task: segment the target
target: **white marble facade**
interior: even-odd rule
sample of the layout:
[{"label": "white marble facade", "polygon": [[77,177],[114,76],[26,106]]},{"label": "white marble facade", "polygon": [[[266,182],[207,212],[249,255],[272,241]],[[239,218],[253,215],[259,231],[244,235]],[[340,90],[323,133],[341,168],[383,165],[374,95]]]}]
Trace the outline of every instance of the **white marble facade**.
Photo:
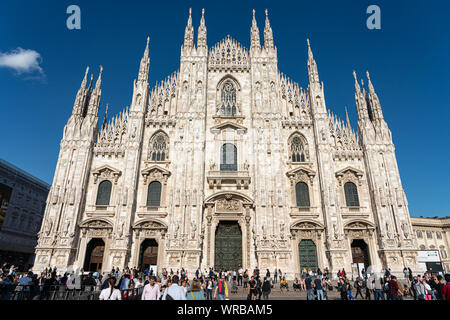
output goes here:
[{"label": "white marble facade", "polygon": [[[213,47],[207,47],[206,25],[203,11],[195,45],[191,14],[186,29],[179,70],[152,88],[148,82],[150,62],[148,41],[134,88],[131,106],[109,121],[98,127],[101,92],[101,72],[95,87],[87,84],[88,70],[77,95],[72,114],[65,127],[59,157],[36,252],[36,271],[51,265],[65,270],[68,266],[83,267],[89,241],[100,238],[105,242],[102,270],[139,264],[140,246],[145,239],[155,239],[158,244],[158,267],[197,269],[215,266],[215,231],[221,221],[237,221],[242,233],[242,264],[244,268],[281,269],[291,277],[300,272],[299,242],[312,239],[316,247],[318,267],[336,272],[341,269],[351,270],[353,240],[362,240],[367,244],[370,263],[377,272],[386,266],[399,273],[405,265],[415,268],[417,252],[415,236],[412,229],[407,200],[401,182],[390,130],[384,119],[380,102],[369,77],[367,90],[355,80],[355,97],[359,121],[357,134],[351,127],[348,118],[342,122],[326,108],[323,84],[308,40],[308,87],[306,91],[278,70],[277,51],[266,11],[263,46],[254,14],[250,34],[251,45],[249,51],[229,35]],[[237,150],[237,164],[230,170],[224,171],[221,150],[225,144]],[[111,193],[109,203],[101,205],[97,202],[99,186],[104,181],[110,181]],[[161,188],[157,206],[148,202],[147,188],[156,181]],[[345,187],[350,183],[354,192],[346,200]],[[298,184],[302,184],[301,195],[298,202],[296,190]]]}]

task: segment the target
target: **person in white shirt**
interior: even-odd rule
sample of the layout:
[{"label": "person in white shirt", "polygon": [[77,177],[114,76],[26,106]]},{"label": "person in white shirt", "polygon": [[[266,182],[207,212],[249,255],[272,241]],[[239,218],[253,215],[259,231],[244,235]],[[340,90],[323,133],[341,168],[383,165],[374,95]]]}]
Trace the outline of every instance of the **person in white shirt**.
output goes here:
[{"label": "person in white shirt", "polygon": [[[172,285],[165,290],[163,295],[162,300],[186,300],[186,296],[185,289],[182,287],[178,285],[179,279],[180,278],[176,275],[175,274],[172,278]],[[169,296],[172,298],[167,299],[167,296]]]},{"label": "person in white shirt", "polygon": [[105,289],[102,290],[100,296],[99,295],[99,300],[121,300],[121,294],[120,290],[114,288],[116,281],[116,279],[112,277],[108,281],[109,287]]},{"label": "person in white shirt", "polygon": [[151,277],[150,282],[150,283],[144,286],[144,289],[142,295],[142,300],[159,300],[161,295],[160,290],[160,286],[156,283],[155,278],[156,277]]}]

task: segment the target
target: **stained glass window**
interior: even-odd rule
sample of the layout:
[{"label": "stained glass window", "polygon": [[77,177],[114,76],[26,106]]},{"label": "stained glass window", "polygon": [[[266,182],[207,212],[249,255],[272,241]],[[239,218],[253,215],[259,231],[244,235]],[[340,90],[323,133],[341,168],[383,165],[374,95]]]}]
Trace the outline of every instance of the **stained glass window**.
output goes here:
[{"label": "stained glass window", "polygon": [[225,144],[222,146],[221,155],[221,163],[220,170],[223,171],[237,171],[237,149],[235,145],[231,144]]},{"label": "stained glass window", "polygon": [[222,106],[221,109],[221,114],[225,116],[235,116],[236,114],[236,89],[234,85],[231,81],[226,81],[222,88],[221,97]]},{"label": "stained glass window", "polygon": [[305,162],[306,159],[305,154],[304,146],[300,138],[301,137],[296,136],[292,139],[290,148],[291,152],[291,158],[292,162]]}]

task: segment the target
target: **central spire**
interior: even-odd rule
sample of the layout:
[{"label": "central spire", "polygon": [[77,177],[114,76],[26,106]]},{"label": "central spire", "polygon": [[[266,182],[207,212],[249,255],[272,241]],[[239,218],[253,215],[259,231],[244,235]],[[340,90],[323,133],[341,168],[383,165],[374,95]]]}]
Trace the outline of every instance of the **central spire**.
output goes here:
[{"label": "central spire", "polygon": [[258,28],[255,16],[255,11],[253,8],[253,15],[251,31],[251,50],[257,49],[261,49],[260,40],[259,28]]},{"label": "central spire", "polygon": [[143,57],[142,57],[140,65],[138,80],[139,81],[144,82],[148,81],[149,67],[150,63],[149,54],[149,47],[150,37],[147,37],[147,42]]},{"label": "central spire", "polygon": [[308,38],[307,40],[308,50],[308,67],[309,79],[310,83],[319,83],[319,76],[316,62],[315,62],[313,54],[310,46],[310,42]]}]

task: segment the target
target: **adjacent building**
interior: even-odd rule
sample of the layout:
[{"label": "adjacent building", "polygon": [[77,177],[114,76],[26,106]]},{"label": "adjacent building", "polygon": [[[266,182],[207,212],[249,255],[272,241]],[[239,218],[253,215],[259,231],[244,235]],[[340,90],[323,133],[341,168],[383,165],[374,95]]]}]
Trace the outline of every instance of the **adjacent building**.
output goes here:
[{"label": "adjacent building", "polygon": [[308,40],[306,68],[309,80],[304,89],[279,70],[277,49],[267,11],[262,44],[254,12],[249,36],[250,48],[246,48],[230,36],[209,48],[207,41],[207,30],[203,11],[195,43],[191,13],[189,16],[181,52],[179,69],[153,87],[149,85],[149,39],[142,58],[130,105],[121,113],[108,122],[107,113],[99,128],[102,70],[94,86],[88,69],[76,96],[72,112],[65,126],[57,165],[36,252],[35,271],[50,266],[64,269],[70,266],[104,272],[116,267],[135,266],[194,270],[199,267],[236,268],[240,265],[247,269],[280,269],[291,278],[303,269],[327,268],[334,273],[343,268],[357,273],[366,267],[378,271],[387,268],[400,275],[405,265],[417,270],[417,244],[397,163],[392,135],[382,111],[382,105],[368,72],[366,86],[354,75],[354,83],[358,130],[353,129],[348,118],[342,121],[327,108],[324,83],[319,78],[318,67]]},{"label": "adjacent building", "polygon": [[413,228],[416,235],[418,248],[418,262],[420,271],[429,271],[446,273],[450,273],[450,257],[448,257],[450,245],[450,217],[440,218],[422,218],[412,217]]},{"label": "adjacent building", "polygon": [[50,187],[48,184],[36,178],[4,160],[0,159],[0,264],[6,263],[15,265],[23,268],[28,264],[33,264],[34,256],[34,249],[37,244],[37,234],[40,229],[45,210],[46,200]]}]

